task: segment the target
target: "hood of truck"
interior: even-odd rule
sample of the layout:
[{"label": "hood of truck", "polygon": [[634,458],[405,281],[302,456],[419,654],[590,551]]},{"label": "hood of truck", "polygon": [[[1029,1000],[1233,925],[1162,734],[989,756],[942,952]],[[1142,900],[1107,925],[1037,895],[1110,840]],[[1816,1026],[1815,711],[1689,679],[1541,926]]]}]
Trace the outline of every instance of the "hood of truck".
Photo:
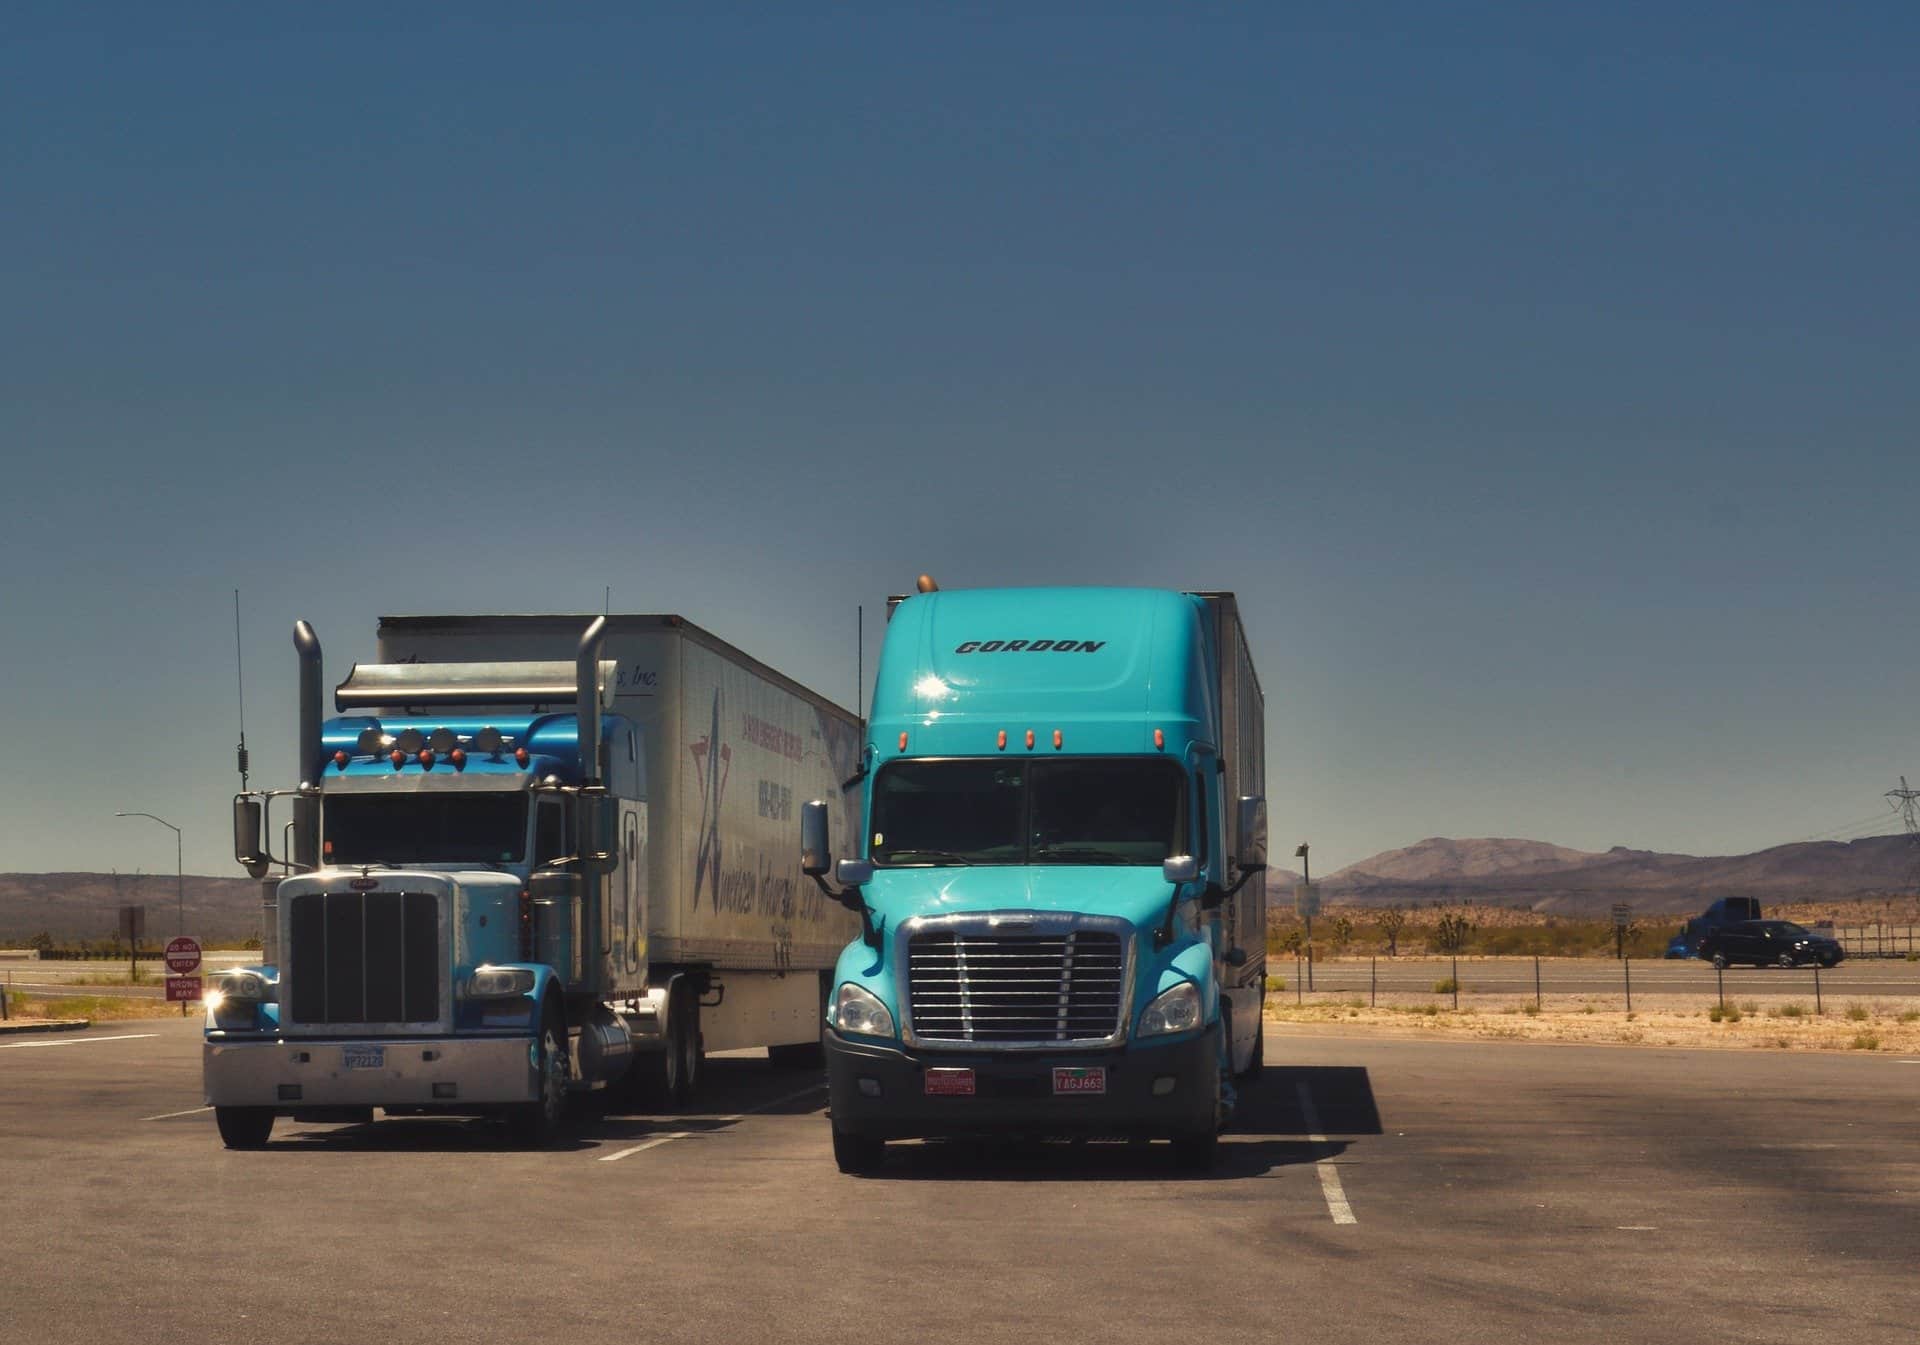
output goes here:
[{"label": "hood of truck", "polygon": [[911,917],[1012,910],[1025,910],[1117,916],[1144,930],[1162,922],[1173,891],[1157,866],[983,865],[966,867],[877,869],[863,892],[890,930]]}]

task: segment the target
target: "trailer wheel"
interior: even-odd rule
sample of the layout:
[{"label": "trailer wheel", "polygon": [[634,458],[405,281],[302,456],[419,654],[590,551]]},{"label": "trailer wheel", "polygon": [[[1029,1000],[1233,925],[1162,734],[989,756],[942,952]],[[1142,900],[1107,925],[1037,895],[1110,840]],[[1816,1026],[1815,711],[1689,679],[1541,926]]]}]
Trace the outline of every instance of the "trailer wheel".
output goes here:
[{"label": "trailer wheel", "polygon": [[568,1066],[564,1036],[552,1015],[543,1018],[539,1066],[540,1094],[536,1100],[515,1106],[508,1114],[509,1127],[515,1140],[526,1147],[544,1148],[552,1144],[558,1136],[564,1119],[567,1097]]},{"label": "trailer wheel", "polygon": [[257,1149],[265,1146],[273,1128],[275,1117],[272,1109],[260,1107],[217,1106],[214,1110],[218,1131],[225,1146],[232,1149]]},{"label": "trailer wheel", "polygon": [[698,996],[689,989],[682,994],[681,1011],[676,1017],[682,1029],[678,1045],[682,1053],[679,1088],[676,1104],[682,1106],[690,1105],[698,1088],[704,1060],[703,1038],[700,1029]]},{"label": "trailer wheel", "polygon": [[877,1171],[884,1162],[885,1142],[879,1138],[844,1131],[835,1126],[831,1131],[834,1157],[839,1171],[851,1175],[869,1175]]}]

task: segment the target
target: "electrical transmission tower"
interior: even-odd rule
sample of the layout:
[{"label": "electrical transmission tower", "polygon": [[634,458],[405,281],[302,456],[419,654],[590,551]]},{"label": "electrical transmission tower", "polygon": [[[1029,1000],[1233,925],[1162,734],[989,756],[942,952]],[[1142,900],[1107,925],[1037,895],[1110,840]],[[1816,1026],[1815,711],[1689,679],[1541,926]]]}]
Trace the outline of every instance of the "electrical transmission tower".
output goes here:
[{"label": "electrical transmission tower", "polygon": [[1899,789],[1886,791],[1885,797],[1901,817],[1913,857],[1909,865],[1908,886],[1920,888],[1920,791],[1909,787],[1906,777],[1901,776]]}]

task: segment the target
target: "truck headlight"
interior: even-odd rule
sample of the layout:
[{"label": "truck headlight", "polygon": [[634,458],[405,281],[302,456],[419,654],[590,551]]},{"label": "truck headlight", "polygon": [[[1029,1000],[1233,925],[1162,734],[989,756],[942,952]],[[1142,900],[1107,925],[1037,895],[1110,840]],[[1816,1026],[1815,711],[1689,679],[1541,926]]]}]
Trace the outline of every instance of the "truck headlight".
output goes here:
[{"label": "truck headlight", "polygon": [[855,984],[845,982],[838,988],[830,1020],[838,1031],[870,1036],[891,1037],[895,1035],[895,1025],[890,1011],[876,996]]},{"label": "truck headlight", "polygon": [[1186,1032],[1199,1027],[1202,1021],[1201,1000],[1198,987],[1191,982],[1184,982],[1158,995],[1142,1014],[1136,1035],[1142,1037]]},{"label": "truck headlight", "polygon": [[234,971],[225,974],[216,980],[213,993],[224,1001],[237,1001],[255,1003],[266,1001],[269,997],[267,980],[257,973],[246,971]]},{"label": "truck headlight", "polygon": [[467,983],[466,993],[469,998],[481,999],[510,997],[530,993],[536,983],[533,971],[521,968],[499,968],[483,966],[474,971]]}]

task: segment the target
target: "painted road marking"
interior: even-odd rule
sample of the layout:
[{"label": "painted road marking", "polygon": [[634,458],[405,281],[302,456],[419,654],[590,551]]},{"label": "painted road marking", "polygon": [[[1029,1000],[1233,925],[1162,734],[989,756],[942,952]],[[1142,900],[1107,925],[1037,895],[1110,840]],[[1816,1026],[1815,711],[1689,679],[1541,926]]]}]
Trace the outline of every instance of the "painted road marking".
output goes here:
[{"label": "painted road marking", "polygon": [[[1357,1220],[1346,1197],[1338,1171],[1330,1158],[1321,1158],[1315,1165],[1330,1215],[1335,1224],[1356,1224]],[[1307,1084],[1303,1080],[1297,1082],[1297,1092],[1303,1115],[1309,1131],[1309,1141],[1318,1144],[1328,1143],[1327,1136],[1320,1132],[1320,1123]]]},{"label": "painted road marking", "polygon": [[213,1107],[209,1105],[185,1110],[140,1118],[143,1121],[155,1121],[165,1119],[169,1119],[212,1111]]},{"label": "painted road marking", "polygon": [[[826,1085],[822,1082],[766,1102],[737,1114],[700,1118],[716,1125],[728,1125],[736,1123],[751,1115],[760,1113],[824,1090]],[[606,1162],[617,1161],[673,1141],[712,1131],[674,1131],[655,1136],[639,1144],[612,1154],[598,1157],[598,1161]]]},{"label": "painted road marking", "polygon": [[156,1037],[158,1033],[143,1033],[77,1038],[55,1041],[42,1041],[7,1043],[0,1044],[0,1049],[17,1049],[65,1046],[98,1042],[118,1041]]}]

